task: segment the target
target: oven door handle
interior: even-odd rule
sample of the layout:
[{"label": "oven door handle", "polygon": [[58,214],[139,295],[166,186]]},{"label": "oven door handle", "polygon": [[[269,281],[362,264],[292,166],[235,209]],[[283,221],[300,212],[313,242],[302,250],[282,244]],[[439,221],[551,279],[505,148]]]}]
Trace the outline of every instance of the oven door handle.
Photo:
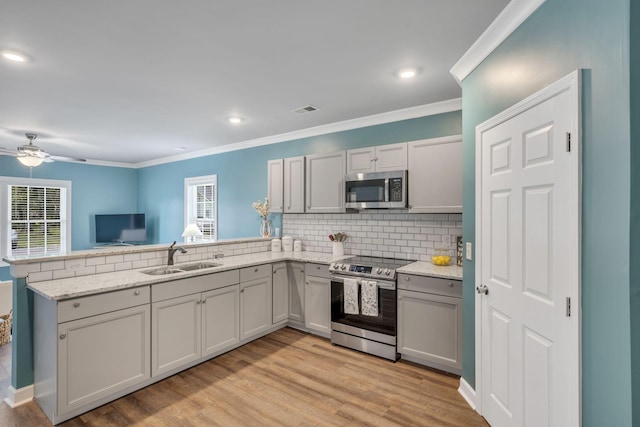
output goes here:
[{"label": "oven door handle", "polygon": [[[356,278],[359,287],[361,284],[362,280],[368,280],[375,281],[378,287],[382,289],[395,290],[396,286],[395,282],[385,281],[380,281],[373,279]],[[330,276],[330,281],[335,282],[344,283],[345,276],[339,276],[332,274]],[[353,277],[347,277],[350,278],[355,278]]]}]

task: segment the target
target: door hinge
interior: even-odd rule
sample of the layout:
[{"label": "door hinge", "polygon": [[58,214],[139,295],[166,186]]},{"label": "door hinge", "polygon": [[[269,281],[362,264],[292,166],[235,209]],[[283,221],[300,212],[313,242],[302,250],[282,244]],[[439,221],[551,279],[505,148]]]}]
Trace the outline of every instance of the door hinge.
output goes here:
[{"label": "door hinge", "polygon": [[571,134],[572,133],[568,132],[566,134],[566,152],[571,152]]},{"label": "door hinge", "polygon": [[571,317],[571,299],[570,297],[566,297],[566,317]]}]

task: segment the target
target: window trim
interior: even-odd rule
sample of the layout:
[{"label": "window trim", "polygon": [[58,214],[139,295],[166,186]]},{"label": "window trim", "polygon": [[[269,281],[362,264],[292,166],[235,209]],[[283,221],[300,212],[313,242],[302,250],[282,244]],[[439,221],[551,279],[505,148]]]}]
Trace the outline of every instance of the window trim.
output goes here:
[{"label": "window trim", "polygon": [[[214,208],[215,222],[215,230],[213,239],[200,240],[197,242],[214,242],[218,240],[218,230],[219,226],[218,215],[218,193],[217,174],[213,174],[211,175],[191,177],[184,178],[184,199],[183,230],[189,223],[189,212],[190,208],[189,189],[194,186],[201,185],[205,185],[213,183],[214,187],[214,196],[215,204]],[[186,244],[189,239],[185,237],[183,240]]]},{"label": "window trim", "polygon": [[[66,241],[65,247],[61,249],[61,253],[67,253],[71,251],[72,207],[72,182],[67,180],[59,180],[0,176],[0,198],[3,202],[8,200],[8,192],[9,186],[36,186],[65,188],[65,208],[66,215],[65,220],[66,230],[65,235]],[[10,264],[4,262],[1,258],[7,256],[8,244],[9,236],[5,234],[8,233],[9,213],[11,207],[7,205],[6,209],[0,209],[0,262],[0,267],[5,267]]]}]

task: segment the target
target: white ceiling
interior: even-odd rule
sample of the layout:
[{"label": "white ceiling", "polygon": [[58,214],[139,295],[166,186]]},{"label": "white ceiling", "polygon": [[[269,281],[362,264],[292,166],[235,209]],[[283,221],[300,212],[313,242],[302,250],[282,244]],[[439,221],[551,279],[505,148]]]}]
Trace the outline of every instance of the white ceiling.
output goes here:
[{"label": "white ceiling", "polygon": [[[24,131],[39,133],[36,143],[51,154],[122,163],[138,163],[376,114],[458,98],[462,91],[448,71],[504,8],[509,0],[326,0],[313,2],[302,0],[188,0],[121,0],[99,1],[73,0],[6,0],[0,3],[0,49],[19,50],[32,58],[23,64],[0,60],[0,147],[12,148],[25,143]],[[411,81],[397,79],[393,73],[405,66],[419,66],[422,72]],[[241,125],[232,125],[225,119],[235,113],[247,118]],[[301,115],[291,111],[310,104],[320,111]]]}]

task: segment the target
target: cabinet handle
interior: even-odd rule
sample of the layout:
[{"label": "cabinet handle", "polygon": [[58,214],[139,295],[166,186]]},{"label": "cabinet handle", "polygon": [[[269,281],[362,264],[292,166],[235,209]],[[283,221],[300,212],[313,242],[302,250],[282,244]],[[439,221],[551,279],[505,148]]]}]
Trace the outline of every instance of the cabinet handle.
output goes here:
[{"label": "cabinet handle", "polygon": [[254,271],[254,272],[258,272],[259,270],[259,268],[255,268]]},{"label": "cabinet handle", "polygon": [[208,300],[204,299],[200,302],[203,304],[206,304],[206,301]]},{"label": "cabinet handle", "polygon": [[196,302],[197,305],[201,304],[201,302],[202,301],[198,300]]},{"label": "cabinet handle", "polygon": [[403,298],[404,297],[400,296],[399,295],[398,300],[402,300]]},{"label": "cabinet handle", "polygon": [[62,334],[59,336],[60,340],[62,340],[66,338],[67,334]]},{"label": "cabinet handle", "polygon": [[141,295],[140,294],[140,292],[141,291],[138,290],[134,291],[134,295],[137,296]]},{"label": "cabinet handle", "polygon": [[406,276],[405,277],[405,281],[410,281],[410,277]]},{"label": "cabinet handle", "polygon": [[454,283],[452,282],[451,282],[447,285],[451,288],[455,287],[454,286]]},{"label": "cabinet handle", "polygon": [[239,292],[244,293],[244,289],[243,289]]},{"label": "cabinet handle", "polygon": [[74,302],[73,305],[74,308],[78,308],[80,305],[80,303],[78,302]]}]

